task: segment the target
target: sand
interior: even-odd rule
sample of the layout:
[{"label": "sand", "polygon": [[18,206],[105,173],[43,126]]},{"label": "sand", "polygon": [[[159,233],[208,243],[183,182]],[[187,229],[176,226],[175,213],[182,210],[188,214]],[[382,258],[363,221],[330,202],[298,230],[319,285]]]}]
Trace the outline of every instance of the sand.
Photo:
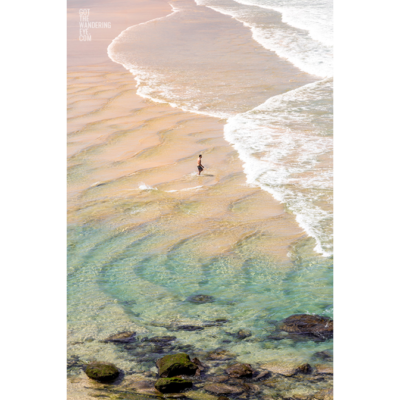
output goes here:
[{"label": "sand", "polygon": [[[74,8],[69,5],[68,16],[68,74],[67,125],[68,189],[68,224],[76,226],[95,226],[108,225],[122,232],[136,232],[144,226],[157,232],[164,239],[158,241],[154,251],[165,253],[178,246],[189,244],[194,252],[206,259],[239,250],[244,253],[253,252],[275,262],[281,267],[291,267],[290,256],[291,248],[307,236],[290,213],[268,193],[255,186],[248,185],[238,154],[223,137],[224,120],[186,112],[168,105],[144,99],[136,94],[136,84],[133,75],[107,58],[107,46],[121,31],[131,25],[166,15],[172,11],[167,1],[158,0],[135,0],[108,4],[102,1],[91,7],[93,18],[98,12],[98,20],[104,21],[104,9],[109,11],[107,15],[112,24],[112,29],[93,32],[93,42],[80,42],[74,38],[79,5]],[[88,382],[83,373],[79,378],[68,380],[68,398],[87,398]],[[201,152],[206,169],[201,176],[197,176],[196,159]],[[242,268],[239,259],[236,268]]]},{"label": "sand", "polygon": [[[179,240],[203,236],[203,240],[199,242],[199,250],[209,256],[228,251],[246,237],[257,233],[260,251],[285,261],[290,248],[304,233],[298,226],[293,215],[285,212],[283,205],[274,200],[270,194],[258,188],[247,185],[238,154],[223,138],[223,120],[185,112],[165,104],[156,103],[139,97],[135,92],[135,82],[128,71],[110,72],[87,66],[82,71],[68,72],[68,222],[74,224],[96,224],[107,221],[131,229],[150,220],[157,220],[162,229],[179,231]],[[197,176],[196,159],[201,152],[206,168],[201,177]],[[134,208],[136,204],[142,207],[141,213],[126,213],[121,210]]]}]

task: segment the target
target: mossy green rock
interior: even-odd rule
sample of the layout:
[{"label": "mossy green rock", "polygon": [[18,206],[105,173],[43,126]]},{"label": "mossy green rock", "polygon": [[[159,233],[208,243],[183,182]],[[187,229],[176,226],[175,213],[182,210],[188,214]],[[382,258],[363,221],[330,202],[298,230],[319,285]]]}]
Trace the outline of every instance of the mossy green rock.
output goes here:
[{"label": "mossy green rock", "polygon": [[159,372],[159,376],[162,378],[172,377],[180,375],[194,375],[198,367],[196,364],[190,361],[190,357],[184,353],[180,353],[172,355],[167,355],[158,360],[156,364],[158,368]]},{"label": "mossy green rock", "polygon": [[177,393],[192,387],[192,381],[183,379],[175,377],[173,378],[162,378],[158,379],[155,385],[155,388],[162,393]]},{"label": "mossy green rock", "polygon": [[86,370],[86,375],[90,378],[100,382],[111,382],[115,380],[119,375],[119,371],[117,367],[113,364],[109,363],[103,363],[98,362],[87,365]]}]

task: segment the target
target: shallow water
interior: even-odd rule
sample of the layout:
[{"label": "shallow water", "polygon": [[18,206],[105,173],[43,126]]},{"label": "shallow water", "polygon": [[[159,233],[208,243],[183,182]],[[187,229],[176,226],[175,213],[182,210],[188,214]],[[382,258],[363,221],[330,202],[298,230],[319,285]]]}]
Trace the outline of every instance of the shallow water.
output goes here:
[{"label": "shallow water", "polygon": [[[315,352],[332,349],[332,342],[296,341],[290,338],[277,341],[267,337],[276,330],[276,323],[292,314],[309,313],[333,317],[332,203],[331,172],[332,138],[332,80],[312,75],[255,41],[250,30],[240,22],[209,8],[197,6],[193,1],[175,1],[173,14],[166,18],[129,29],[113,43],[111,54],[131,70],[137,82],[132,77],[95,71],[71,74],[68,108],[69,153],[68,299],[68,354],[78,356],[81,361],[102,360],[113,362],[127,373],[154,369],[154,360],[144,359],[111,343],[101,342],[109,335],[128,330],[136,331],[139,339],[157,335],[174,335],[178,346],[201,359],[207,351],[224,348],[234,353],[239,361],[257,364],[273,361],[313,363]],[[204,152],[206,171],[200,179],[193,170],[198,152]],[[186,300],[197,294],[213,296],[214,302],[196,305]],[[263,22],[283,24],[279,11],[269,10]],[[136,92],[159,102],[136,103],[131,94]],[[243,327],[253,334],[243,341],[234,336]],[[194,325],[205,329],[191,331],[179,330],[181,325]],[[210,321],[223,318],[230,321],[210,327]],[[215,122],[200,113],[221,116],[222,120]],[[236,151],[222,139],[222,125],[227,140],[234,145]],[[284,205],[277,204],[266,192],[273,193]],[[221,1],[218,6],[232,6],[233,2]],[[189,114],[180,110],[190,110],[201,114]]]},{"label": "shallow water", "polygon": [[120,34],[108,48],[110,58],[130,71],[136,80],[138,95],[160,102],[165,102],[180,109],[227,119],[224,138],[233,144],[243,162],[248,183],[256,184],[272,194],[295,214],[301,227],[316,240],[315,250],[328,258],[333,254],[332,137],[333,126],[332,41],[332,4],[328,1],[313,2],[295,0],[288,2],[261,0],[248,1],[220,0],[177,0],[172,3],[173,11],[167,17],[129,28]]}]

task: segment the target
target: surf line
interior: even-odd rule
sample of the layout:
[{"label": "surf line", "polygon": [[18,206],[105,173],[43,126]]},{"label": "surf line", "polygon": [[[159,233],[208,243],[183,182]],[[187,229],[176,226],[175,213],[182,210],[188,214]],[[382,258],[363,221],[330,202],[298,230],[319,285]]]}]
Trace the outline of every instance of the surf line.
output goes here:
[{"label": "surf line", "polygon": [[115,38],[113,40],[107,48],[107,54],[110,59],[114,62],[124,66],[127,69],[124,65],[120,63],[113,59],[112,55],[110,53],[110,48],[119,37],[125,32],[135,27],[143,25],[159,20],[169,17],[182,10],[177,8],[170,3],[168,3],[172,10],[172,12],[171,13],[164,16],[152,19],[135,25],[130,26],[124,30]]},{"label": "surf line", "polygon": [[[120,33],[111,43],[107,49],[108,56],[112,61],[121,65],[127,70],[132,73],[137,84],[137,94],[142,97],[158,103],[165,103],[174,108],[178,108],[186,112],[190,112],[196,114],[205,115],[227,121],[236,116],[230,115],[216,115],[212,113],[195,110],[185,106],[180,106],[174,103],[154,98],[140,91],[140,85],[141,81],[137,72],[134,68],[126,66],[123,61],[120,62],[115,60],[112,55],[112,49],[113,45],[125,32],[142,25],[169,17],[182,10],[175,7],[170,3],[172,11],[170,14],[131,26]],[[236,18],[226,11],[216,7],[206,5],[206,7],[220,14],[224,14],[241,23],[243,26],[251,31],[253,40],[258,43],[264,48],[275,53],[279,58],[283,58],[276,50],[268,48],[258,37],[255,27],[242,20]],[[307,235],[312,237],[316,240],[317,244],[314,250],[327,258],[330,254],[323,251],[321,243],[318,237],[308,225],[306,226],[301,215],[295,213],[297,222],[301,228],[303,228]],[[237,149],[237,143],[228,140],[226,133],[227,122],[224,127],[224,139],[238,151],[240,159],[245,163],[249,161],[247,155],[243,156],[242,152]],[[245,173],[248,179],[248,183],[252,183],[258,186],[263,190],[269,192],[279,203],[284,203],[268,186],[257,182],[249,182],[249,176]],[[291,64],[309,74],[318,77],[318,75],[311,73],[296,65],[285,57]],[[147,185],[143,185],[139,190],[158,190],[155,188],[147,187]],[[321,80],[317,82],[322,82],[330,77],[325,77],[319,76]],[[292,91],[298,90],[308,85],[304,85],[299,88],[293,89]],[[195,188],[182,189],[183,190],[191,190]],[[263,103],[253,109],[263,105]],[[171,190],[170,193],[176,190]],[[196,0],[196,4],[199,5]]]}]

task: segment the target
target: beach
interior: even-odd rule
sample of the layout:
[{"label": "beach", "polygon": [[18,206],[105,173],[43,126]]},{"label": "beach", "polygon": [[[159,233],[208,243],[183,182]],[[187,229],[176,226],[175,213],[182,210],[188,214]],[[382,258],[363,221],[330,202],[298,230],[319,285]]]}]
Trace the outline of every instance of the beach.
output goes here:
[{"label": "beach", "polygon": [[[308,110],[287,96],[295,91],[304,91],[300,101],[318,96],[320,115],[329,101],[319,100],[332,84],[329,77],[317,78],[255,41],[251,31],[232,17],[191,1],[135,1],[108,4],[99,2],[90,6],[90,21],[111,22],[111,28],[91,29],[91,41],[79,41],[79,1],[68,3],[67,155],[68,159],[68,398],[92,398],[99,390],[107,397],[107,389],[87,378],[81,366],[94,361],[112,362],[125,372],[124,381],[111,389],[128,390],[134,383],[155,372],[155,360],[161,355],[152,349],[126,348],[106,341],[108,336],[125,331],[136,332],[138,343],[151,336],[174,334],[176,350],[187,351],[202,361],[210,351],[223,348],[234,354],[234,359],[257,367],[278,361],[286,365],[309,363],[321,381],[316,386],[278,373],[282,386],[262,388],[244,398],[264,398],[284,392],[308,396],[331,389],[332,360],[319,360],[315,354],[332,350],[332,339],[320,341],[297,341],[290,337],[266,339],[276,331],[277,322],[293,314],[314,314],[332,317],[332,265],[330,192],[325,180],[311,203],[304,200],[314,189],[299,184],[320,179],[331,171],[330,135],[324,134],[316,141],[305,135],[317,125],[320,130],[331,123],[325,119],[319,125],[314,114],[312,129],[307,119],[286,119],[287,127],[275,126],[270,141],[279,133],[281,139],[296,123],[298,148],[287,157],[296,161],[297,186],[282,180],[286,172],[274,166],[276,173],[273,181],[260,180],[267,173],[259,168],[284,151],[276,145],[272,153],[260,147],[261,139],[243,144],[237,139],[237,129],[244,133],[256,106],[265,104],[270,111],[272,99],[283,96],[279,104],[295,104],[297,110]],[[188,299],[194,295],[211,296],[212,302],[193,305]],[[203,155],[204,172],[198,177],[196,163],[199,154]],[[231,336],[245,327],[252,335],[243,339]],[[296,153],[312,144],[311,156],[302,158]],[[214,375],[221,365],[214,359],[208,362]],[[207,326],[208,322],[226,318],[228,324]],[[270,13],[268,23],[278,18],[275,11]],[[199,329],[185,330],[181,326],[193,326]],[[256,132],[264,122],[248,131]]]}]

